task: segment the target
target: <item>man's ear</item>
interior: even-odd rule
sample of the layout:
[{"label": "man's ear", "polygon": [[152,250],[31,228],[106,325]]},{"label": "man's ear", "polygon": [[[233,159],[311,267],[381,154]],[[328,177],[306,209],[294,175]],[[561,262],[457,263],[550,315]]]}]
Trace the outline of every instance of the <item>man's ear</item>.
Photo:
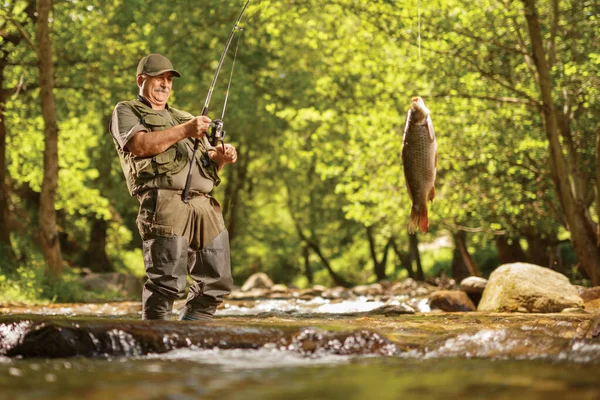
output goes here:
[{"label": "man's ear", "polygon": [[140,75],[137,75],[136,80],[138,87],[140,87],[140,89],[144,80],[144,78],[142,74],[138,74]]}]

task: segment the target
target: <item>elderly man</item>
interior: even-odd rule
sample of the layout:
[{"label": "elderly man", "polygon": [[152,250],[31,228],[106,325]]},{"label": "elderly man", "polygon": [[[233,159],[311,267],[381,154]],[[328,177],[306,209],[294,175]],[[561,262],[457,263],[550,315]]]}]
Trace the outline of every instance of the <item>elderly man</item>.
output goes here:
[{"label": "elderly man", "polygon": [[[137,197],[140,202],[137,224],[143,243],[143,253],[147,279],[142,292],[142,315],[144,319],[166,319],[172,311],[174,300],[184,297],[188,273],[193,281],[180,319],[186,320],[209,320],[232,287],[229,240],[219,205],[210,193],[220,182],[218,172],[226,163],[233,163],[238,159],[235,147],[228,145],[212,147],[206,137],[211,121],[206,115],[197,117],[172,107],[167,103],[171,93],[173,77],[181,76],[164,55],[153,53],[141,59],[138,65],[136,77],[139,93],[137,99],[118,103],[113,112],[110,129],[120,160],[130,194]],[[191,161],[193,167],[189,202],[181,199]],[[195,160],[191,160],[195,138],[200,141]]]}]

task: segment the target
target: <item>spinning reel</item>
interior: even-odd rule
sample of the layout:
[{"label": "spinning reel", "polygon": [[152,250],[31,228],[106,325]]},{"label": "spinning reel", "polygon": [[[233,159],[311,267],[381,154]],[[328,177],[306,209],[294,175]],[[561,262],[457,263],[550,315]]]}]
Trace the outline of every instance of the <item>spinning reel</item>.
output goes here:
[{"label": "spinning reel", "polygon": [[211,121],[210,128],[206,135],[209,142],[212,146],[217,146],[219,142],[223,145],[223,150],[225,150],[224,145],[224,138],[226,133],[223,129],[223,121],[220,119],[216,119]]}]

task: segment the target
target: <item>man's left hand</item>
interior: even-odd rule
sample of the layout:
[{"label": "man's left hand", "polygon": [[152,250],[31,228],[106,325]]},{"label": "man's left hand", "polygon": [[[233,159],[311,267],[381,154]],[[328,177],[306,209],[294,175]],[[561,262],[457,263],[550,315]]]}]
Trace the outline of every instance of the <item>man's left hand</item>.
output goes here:
[{"label": "man's left hand", "polygon": [[210,158],[218,164],[219,171],[225,164],[231,163],[235,163],[237,160],[237,152],[234,146],[230,144],[223,144],[225,146],[217,145],[214,150],[209,153]]}]

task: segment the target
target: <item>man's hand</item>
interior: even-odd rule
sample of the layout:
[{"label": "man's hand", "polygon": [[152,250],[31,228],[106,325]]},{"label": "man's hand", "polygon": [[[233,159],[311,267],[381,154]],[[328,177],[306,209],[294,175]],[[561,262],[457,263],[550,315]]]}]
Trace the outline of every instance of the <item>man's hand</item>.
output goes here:
[{"label": "man's hand", "polygon": [[207,133],[210,128],[211,119],[206,116],[198,116],[185,123],[187,136],[195,138],[201,138]]},{"label": "man's hand", "polygon": [[219,171],[225,164],[231,163],[235,163],[237,160],[237,152],[234,146],[230,144],[224,144],[224,146],[218,145],[214,148],[214,150],[209,152],[209,157],[218,164]]}]

